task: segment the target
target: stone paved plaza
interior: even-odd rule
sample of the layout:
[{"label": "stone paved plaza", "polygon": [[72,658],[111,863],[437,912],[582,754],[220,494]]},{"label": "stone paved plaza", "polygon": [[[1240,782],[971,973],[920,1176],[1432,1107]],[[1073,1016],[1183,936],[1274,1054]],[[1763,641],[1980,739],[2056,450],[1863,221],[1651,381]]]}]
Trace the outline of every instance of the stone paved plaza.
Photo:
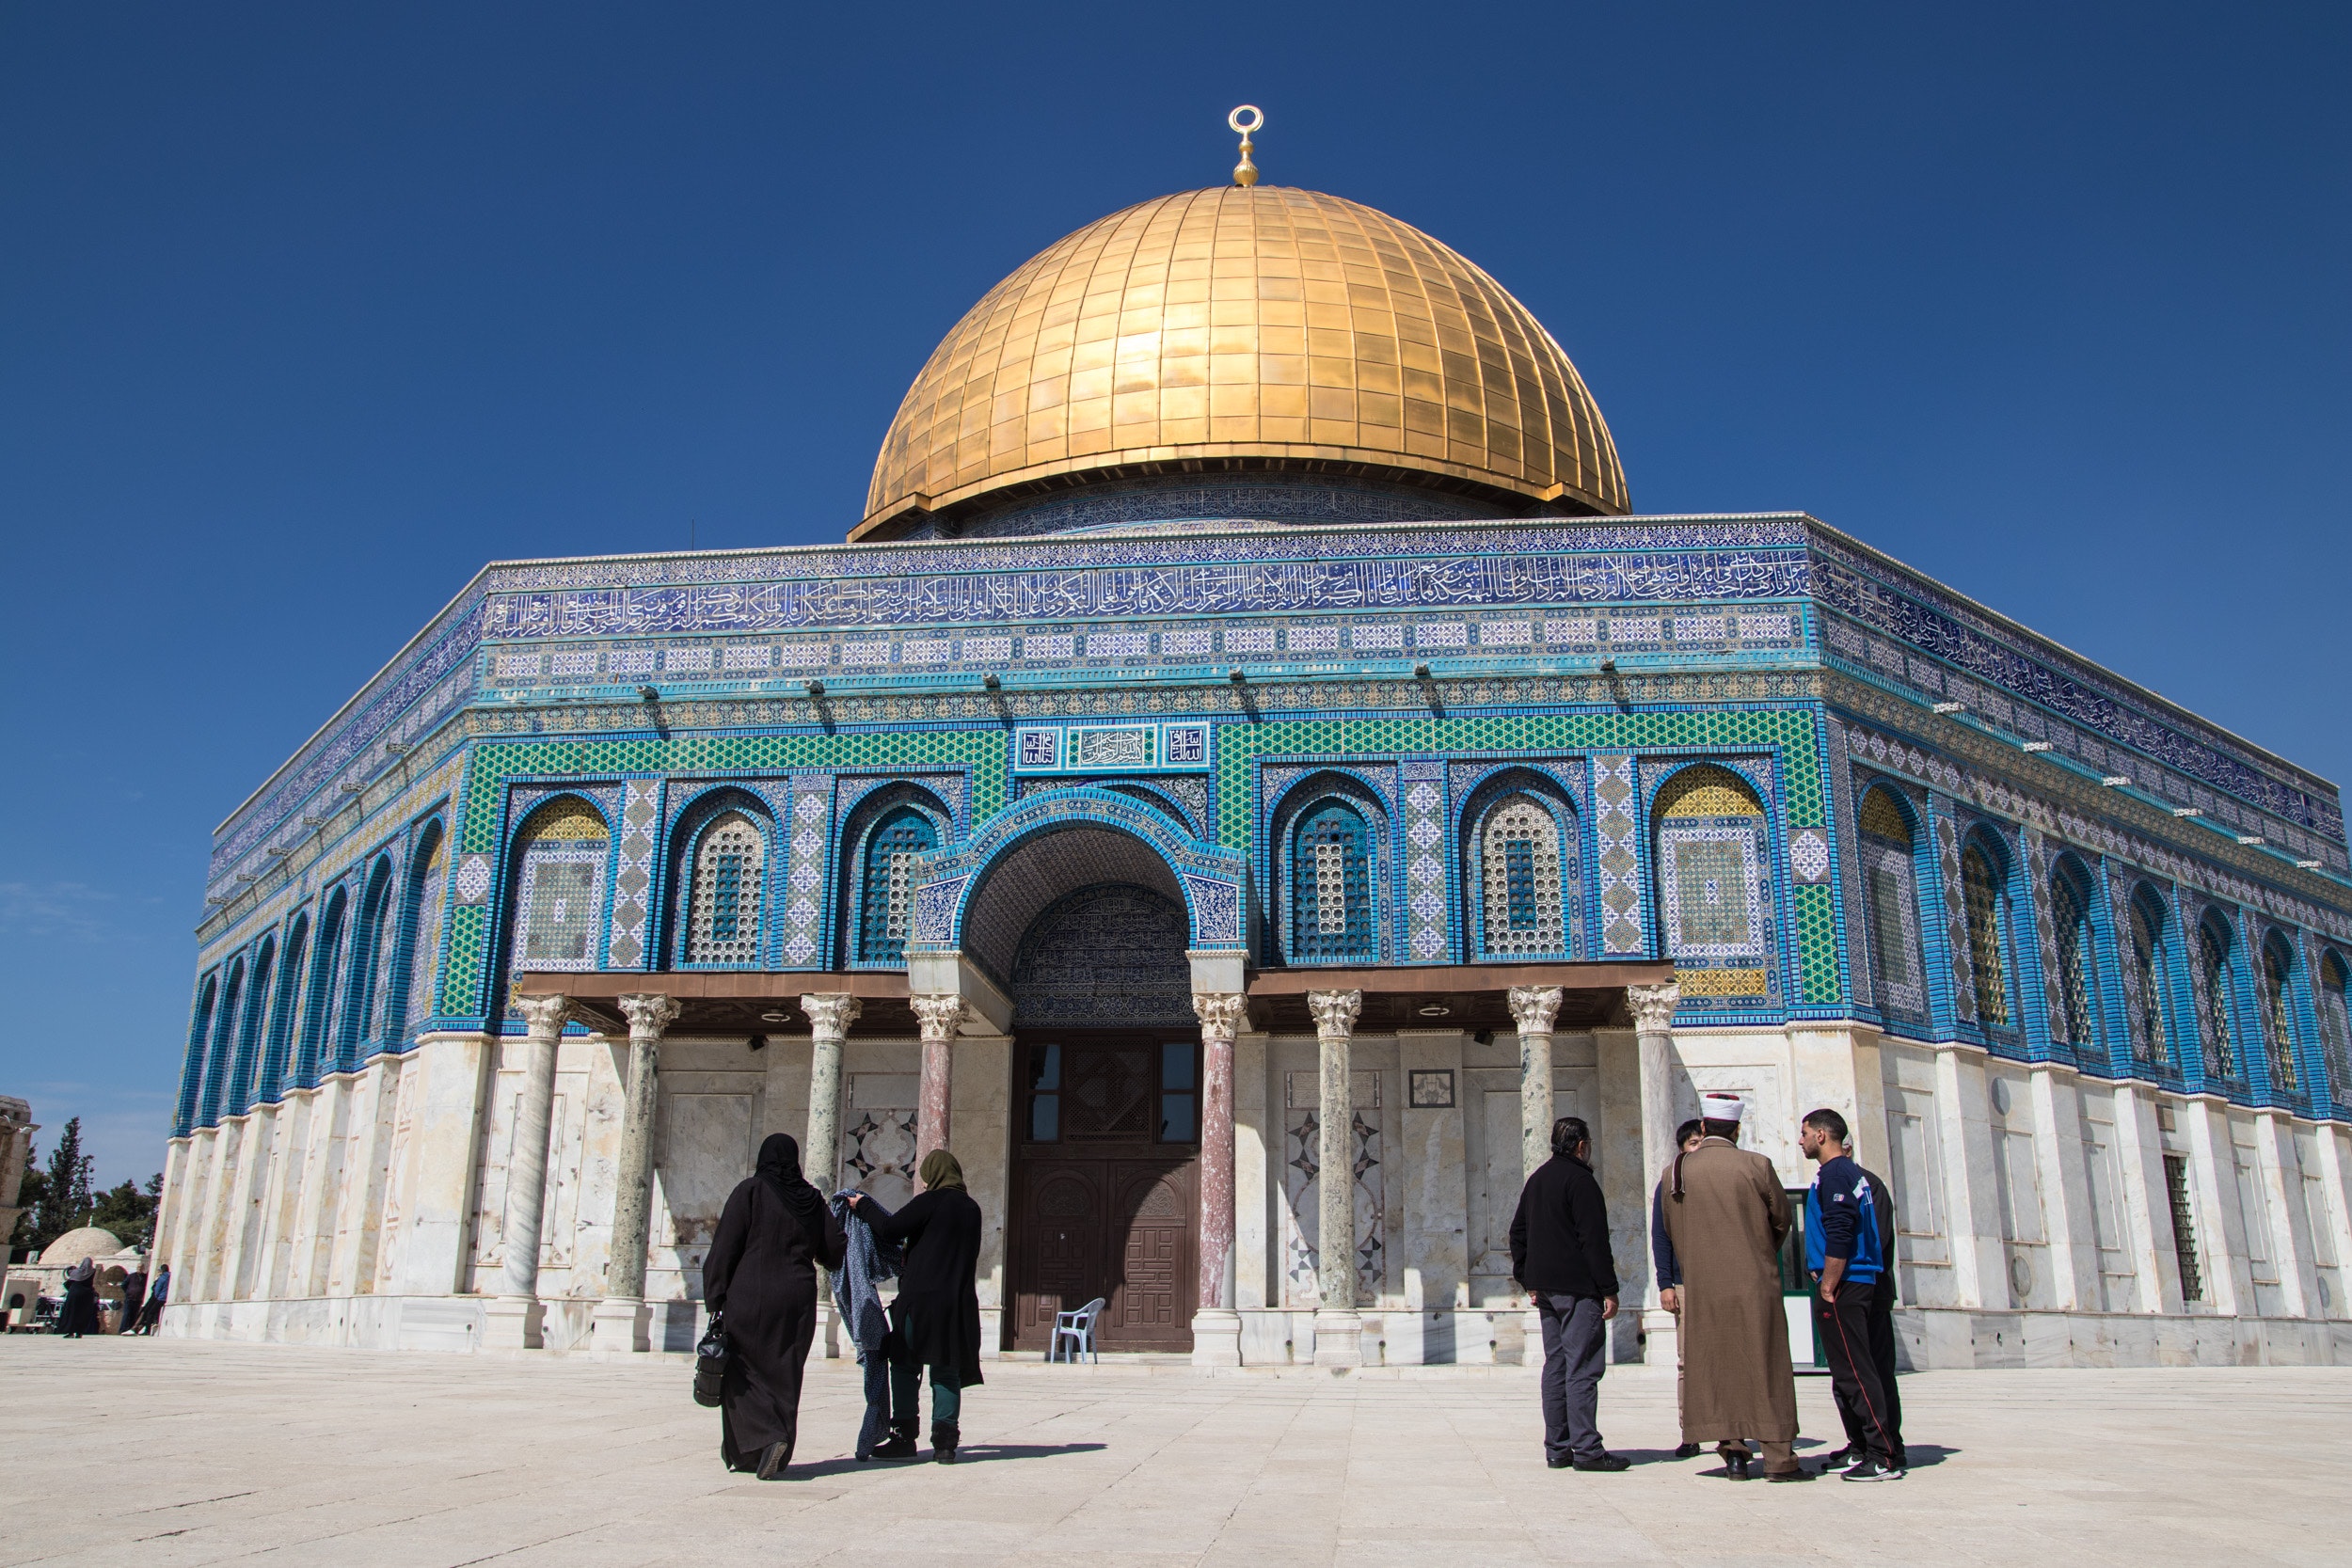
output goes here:
[{"label": "stone paved plaza", "polygon": [[[1915,1473],[1889,1486],[1729,1484],[1710,1459],[1672,1462],[1671,1382],[1637,1369],[1612,1371],[1603,1387],[1603,1431],[1638,1466],[1615,1477],[1545,1470],[1531,1373],[1511,1368],[1417,1375],[1199,1374],[1186,1368],[995,1366],[967,1402],[965,1464],[861,1466],[848,1457],[859,1400],[852,1373],[835,1362],[813,1370],[794,1479],[760,1484],[720,1468],[715,1415],[691,1403],[686,1365],[498,1360],[160,1340],[59,1340],[20,1335],[0,1340],[0,1371],[13,1440],[0,1492],[0,1562],[24,1563],[619,1564],[685,1562],[1056,1564],[1565,1562],[1927,1564],[2343,1563],[2352,1511],[2338,1471],[2352,1416],[2352,1370],[1946,1371],[1904,1380]],[[1804,1378],[1799,1393],[1808,1433],[1833,1433],[1826,1381]]]}]

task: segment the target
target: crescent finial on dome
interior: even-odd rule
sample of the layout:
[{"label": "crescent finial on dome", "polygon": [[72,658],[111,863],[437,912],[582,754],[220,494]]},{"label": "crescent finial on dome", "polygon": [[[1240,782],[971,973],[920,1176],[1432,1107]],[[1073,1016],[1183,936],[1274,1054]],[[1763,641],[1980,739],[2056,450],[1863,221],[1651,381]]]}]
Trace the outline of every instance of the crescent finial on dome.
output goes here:
[{"label": "crescent finial on dome", "polygon": [[[1255,147],[1251,135],[1263,125],[1263,112],[1254,105],[1247,104],[1235,107],[1229,115],[1228,125],[1242,135],[1240,146],[1240,161],[1232,171],[1233,184],[1243,188],[1253,187],[1259,181],[1259,172],[1250,156]],[[1246,124],[1242,119],[1245,115],[1251,117]]]}]

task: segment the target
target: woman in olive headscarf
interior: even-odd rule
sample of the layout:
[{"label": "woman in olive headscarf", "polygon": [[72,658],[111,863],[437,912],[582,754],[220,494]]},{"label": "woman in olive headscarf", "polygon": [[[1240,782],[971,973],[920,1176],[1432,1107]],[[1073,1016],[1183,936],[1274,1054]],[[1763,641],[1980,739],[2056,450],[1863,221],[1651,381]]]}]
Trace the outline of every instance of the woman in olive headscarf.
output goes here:
[{"label": "woman in olive headscarf", "polygon": [[870,1224],[877,1240],[905,1244],[898,1294],[889,1309],[893,1332],[884,1346],[892,1360],[892,1418],[890,1439],[875,1450],[876,1458],[914,1458],[919,1420],[918,1382],[926,1367],[932,1387],[934,1458],[941,1463],[954,1463],[960,1439],[961,1391],[980,1385],[980,1329],[975,1280],[982,1229],[981,1211],[966,1192],[961,1165],[948,1150],[936,1148],[924,1156],[917,1170],[924,1190],[894,1214],[875,1217]]},{"label": "woman in olive headscarf", "polygon": [[721,1400],[723,1458],[731,1470],[755,1470],[760,1480],[773,1479],[788,1464],[796,1439],[798,1404],[817,1317],[816,1264],[838,1267],[846,1245],[842,1229],[801,1171],[797,1142],[779,1132],[764,1140],[755,1175],[739,1183],[724,1207],[703,1268],[706,1304],[714,1317],[723,1312],[729,1352]]}]

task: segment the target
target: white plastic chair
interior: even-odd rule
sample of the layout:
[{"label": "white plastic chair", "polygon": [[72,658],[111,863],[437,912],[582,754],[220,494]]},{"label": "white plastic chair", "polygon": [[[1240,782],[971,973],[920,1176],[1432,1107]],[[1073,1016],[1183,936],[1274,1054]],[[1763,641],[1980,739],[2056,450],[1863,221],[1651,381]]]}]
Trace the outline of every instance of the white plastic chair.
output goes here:
[{"label": "white plastic chair", "polygon": [[[1049,1361],[1061,1360],[1074,1364],[1080,1353],[1100,1364],[1095,1342],[1096,1323],[1100,1313],[1106,1306],[1105,1298],[1095,1298],[1081,1308],[1057,1313],[1052,1346],[1049,1352]],[[1069,1354],[1063,1354],[1064,1339],[1070,1340]]]}]

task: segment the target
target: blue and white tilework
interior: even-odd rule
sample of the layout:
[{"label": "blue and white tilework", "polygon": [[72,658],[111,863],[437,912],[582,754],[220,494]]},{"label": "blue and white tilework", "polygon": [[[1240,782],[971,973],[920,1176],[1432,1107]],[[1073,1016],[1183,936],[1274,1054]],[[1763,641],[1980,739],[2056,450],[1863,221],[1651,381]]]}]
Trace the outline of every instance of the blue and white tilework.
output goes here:
[{"label": "blue and white tilework", "polygon": [[1633,756],[1597,754],[1592,758],[1596,850],[1595,878],[1604,956],[1644,953],[1643,871]]},{"label": "blue and white tilework", "polygon": [[618,970],[647,968],[650,903],[657,872],[658,850],[656,833],[660,823],[663,780],[628,780],[621,813],[621,828],[616,851],[611,927],[608,942],[608,967]]},{"label": "blue and white tilework", "polygon": [[824,773],[803,772],[791,776],[787,870],[781,895],[781,955],[786,968],[823,967],[826,948],[824,918],[829,880],[827,873],[833,796],[833,780]]},{"label": "blue and white tilework", "polygon": [[1451,953],[1450,891],[1446,765],[1442,760],[1409,761],[1400,767],[1404,832],[1406,951],[1413,961],[1437,963]]}]

